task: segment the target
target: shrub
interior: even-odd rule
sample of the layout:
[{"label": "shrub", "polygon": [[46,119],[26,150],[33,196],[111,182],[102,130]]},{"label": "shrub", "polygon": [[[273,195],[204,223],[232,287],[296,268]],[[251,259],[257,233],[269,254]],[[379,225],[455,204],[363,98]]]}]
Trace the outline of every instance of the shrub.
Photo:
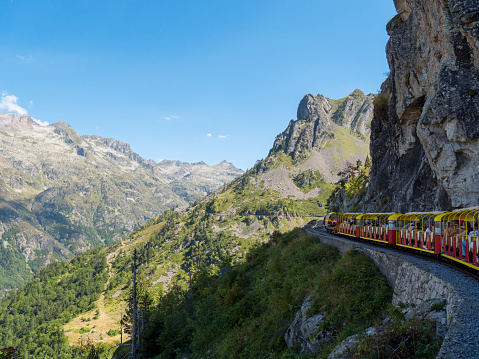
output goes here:
[{"label": "shrub", "polygon": [[84,327],[82,327],[79,331],[80,335],[81,334],[89,333],[90,332],[90,328]]},{"label": "shrub", "polygon": [[113,337],[119,334],[120,334],[120,329],[110,329],[107,333],[108,336]]},{"label": "shrub", "polygon": [[[402,317],[397,315],[393,315],[393,321],[391,326],[386,330],[375,336],[365,338],[351,351],[355,352],[352,358],[389,358],[393,359],[410,358],[436,358],[442,343],[442,339],[436,336],[435,322],[426,320],[420,320],[413,318],[407,321]],[[393,311],[399,311],[396,307]]]},{"label": "shrub", "polygon": [[390,102],[390,97],[389,95],[384,93],[379,93],[381,94],[376,95],[373,101],[374,107],[374,116],[375,118],[379,118],[383,115],[388,113],[389,106]]}]

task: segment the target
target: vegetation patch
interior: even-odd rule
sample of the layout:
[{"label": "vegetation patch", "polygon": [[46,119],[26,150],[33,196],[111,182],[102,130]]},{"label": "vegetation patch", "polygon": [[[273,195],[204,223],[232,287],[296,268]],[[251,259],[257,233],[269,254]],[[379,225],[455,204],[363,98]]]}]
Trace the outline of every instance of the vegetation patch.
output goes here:
[{"label": "vegetation patch", "polygon": [[91,329],[87,327],[83,327],[79,329],[79,333],[82,334],[88,333],[92,330]]},{"label": "vegetation patch", "polygon": [[347,358],[362,359],[389,358],[393,359],[412,358],[435,358],[439,351],[442,343],[442,339],[436,335],[436,325],[435,321],[425,320],[421,320],[415,317],[410,320],[406,320],[399,309],[389,306],[389,311],[392,321],[388,328],[382,331],[378,334],[370,337],[362,338],[355,347],[351,349],[350,354]]},{"label": "vegetation patch", "polygon": [[120,329],[110,329],[107,333],[108,336],[113,337],[120,334],[121,330],[120,332]]},{"label": "vegetation patch", "polygon": [[[326,310],[328,314],[328,323],[336,326],[341,333],[356,333],[380,316],[392,294],[385,279],[367,258],[357,253],[349,253],[342,259],[336,249],[320,244],[317,239],[306,235],[303,230],[297,229],[284,235],[275,232],[268,242],[256,247],[249,252],[244,263],[224,268],[220,277],[207,271],[196,272],[191,286],[175,286],[161,298],[157,306],[149,312],[149,324],[142,338],[142,353],[145,358],[168,358],[173,356],[198,357],[207,355],[224,358],[275,357],[294,357],[299,354],[296,348],[287,348],[284,339],[284,334],[306,297],[314,291],[316,298],[316,309]],[[344,314],[337,308],[346,303]],[[325,297],[321,297],[321,292],[326,292]],[[343,281],[342,288],[338,281]]]},{"label": "vegetation patch", "polygon": [[293,181],[298,188],[305,193],[307,193],[316,188],[320,188],[328,185],[328,183],[319,171],[307,170],[293,177]]},{"label": "vegetation patch", "polygon": [[356,251],[347,251],[338,262],[332,273],[318,282],[314,296],[313,312],[325,312],[326,316],[323,327],[333,327],[338,334],[338,339],[341,340],[374,324],[377,319],[381,318],[387,307],[386,305],[392,298],[392,293],[385,278],[380,273],[378,269],[370,259]]}]

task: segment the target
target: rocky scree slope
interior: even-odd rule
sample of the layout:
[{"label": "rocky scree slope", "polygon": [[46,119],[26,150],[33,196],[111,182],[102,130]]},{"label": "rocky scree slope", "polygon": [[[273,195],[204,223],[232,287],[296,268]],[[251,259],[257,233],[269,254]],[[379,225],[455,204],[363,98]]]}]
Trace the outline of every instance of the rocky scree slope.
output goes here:
[{"label": "rocky scree slope", "polygon": [[[134,152],[128,144],[116,140],[94,136],[80,136],[65,121],[46,126],[39,126],[30,117],[13,114],[0,114],[0,234],[2,241],[0,248],[0,289],[14,288],[30,275],[53,260],[61,260],[90,248],[118,240],[165,209],[187,205],[243,173],[231,164],[223,162],[215,166],[208,166],[203,162],[191,164],[172,161],[157,162],[144,159]],[[14,258],[14,262],[22,262],[18,268],[7,263],[9,258]]]},{"label": "rocky scree slope", "polygon": [[371,152],[373,164],[368,192],[362,203],[364,210],[373,211],[447,210],[479,205],[479,2],[472,0],[394,0],[398,15],[388,23],[387,28],[390,37],[386,49],[391,74],[382,86],[382,92],[375,108],[375,117],[371,125]]}]

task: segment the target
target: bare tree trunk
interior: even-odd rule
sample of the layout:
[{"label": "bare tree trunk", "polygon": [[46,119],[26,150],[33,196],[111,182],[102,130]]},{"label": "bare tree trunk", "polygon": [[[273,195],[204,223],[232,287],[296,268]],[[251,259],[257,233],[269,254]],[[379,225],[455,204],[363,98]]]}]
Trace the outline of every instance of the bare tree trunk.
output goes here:
[{"label": "bare tree trunk", "polygon": [[137,303],[136,286],[136,274],[137,252],[135,248],[134,252],[133,263],[133,293],[132,297],[133,305],[133,320],[132,337],[132,341],[131,346],[132,354],[131,359],[137,359],[137,335],[138,325],[137,321],[138,315]]}]

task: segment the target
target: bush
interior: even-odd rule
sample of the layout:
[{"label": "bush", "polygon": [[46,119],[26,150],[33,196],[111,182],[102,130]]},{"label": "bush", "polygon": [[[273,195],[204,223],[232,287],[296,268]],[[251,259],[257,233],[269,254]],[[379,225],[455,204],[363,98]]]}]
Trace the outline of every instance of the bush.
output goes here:
[{"label": "bush", "polygon": [[89,333],[90,332],[90,328],[84,327],[82,327],[79,331],[80,335],[81,334]]},{"label": "bush", "polygon": [[119,334],[120,334],[121,330],[119,329],[110,329],[107,333],[108,336],[113,337]]},{"label": "bush", "polygon": [[391,326],[386,330],[375,336],[365,338],[351,351],[356,353],[351,358],[372,358],[389,358],[393,359],[412,358],[436,358],[442,343],[442,339],[436,336],[436,327],[434,321],[420,320],[416,318],[406,321],[400,312],[400,310],[391,306],[390,310],[398,313],[392,315],[393,321]]}]

